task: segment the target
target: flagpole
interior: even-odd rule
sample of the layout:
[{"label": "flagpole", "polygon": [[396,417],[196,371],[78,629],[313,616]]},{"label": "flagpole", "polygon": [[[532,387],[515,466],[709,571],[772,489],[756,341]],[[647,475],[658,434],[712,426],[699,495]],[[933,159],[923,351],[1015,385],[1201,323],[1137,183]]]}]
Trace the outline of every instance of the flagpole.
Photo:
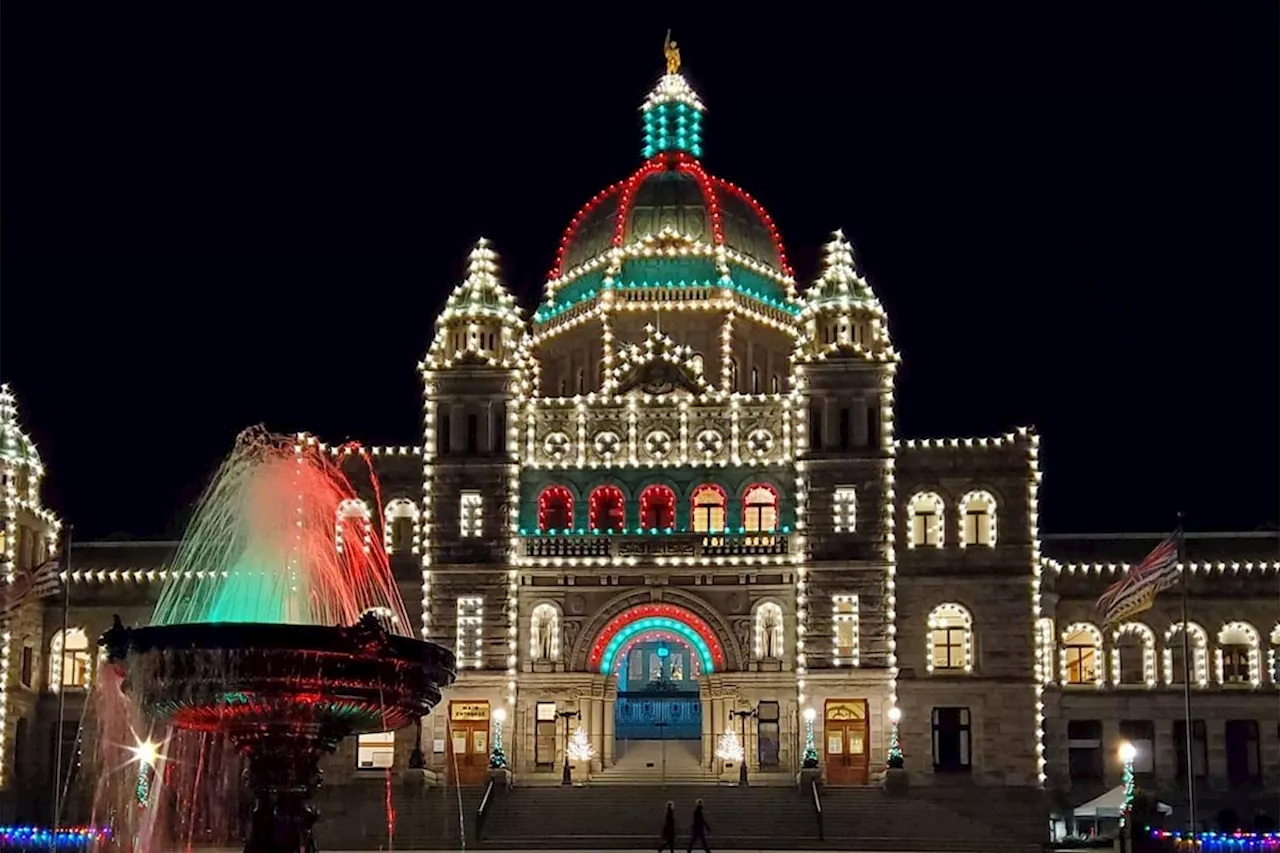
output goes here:
[{"label": "flagpole", "polygon": [[1194,836],[1197,827],[1194,755],[1193,743],[1194,735],[1192,712],[1192,700],[1191,681],[1192,677],[1191,646],[1189,637],[1188,594],[1189,581],[1191,572],[1186,559],[1183,528],[1183,513],[1179,511],[1176,538],[1177,552],[1182,576],[1181,593],[1184,687],[1185,731],[1185,741],[1190,829]]},{"label": "flagpole", "polygon": [[53,825],[55,834],[60,828],[62,797],[62,772],[64,729],[64,721],[66,694],[65,688],[66,646],[69,617],[71,552],[71,545],[74,526],[69,524],[64,541],[63,574],[63,598],[60,654],[59,679],[64,683],[57,685],[59,698],[56,728],[56,749],[54,783],[54,806]]}]

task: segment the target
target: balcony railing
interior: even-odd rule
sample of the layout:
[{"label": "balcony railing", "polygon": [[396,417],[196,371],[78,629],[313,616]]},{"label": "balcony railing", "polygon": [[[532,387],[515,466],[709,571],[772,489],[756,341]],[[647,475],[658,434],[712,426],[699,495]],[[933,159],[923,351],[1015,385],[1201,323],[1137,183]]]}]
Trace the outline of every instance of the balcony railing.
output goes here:
[{"label": "balcony railing", "polygon": [[790,553],[790,537],[784,533],[665,533],[634,535],[622,534],[608,534],[602,532],[587,534],[547,534],[526,536],[523,541],[524,557],[534,559],[575,558],[628,559],[646,560],[664,558],[686,559],[733,557],[781,557]]}]

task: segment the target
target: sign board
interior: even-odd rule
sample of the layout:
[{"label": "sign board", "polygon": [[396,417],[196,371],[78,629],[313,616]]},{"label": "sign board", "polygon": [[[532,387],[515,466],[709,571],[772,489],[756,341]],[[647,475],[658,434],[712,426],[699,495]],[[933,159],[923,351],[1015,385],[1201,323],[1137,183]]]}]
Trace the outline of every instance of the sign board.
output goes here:
[{"label": "sign board", "polygon": [[557,718],[557,704],[553,702],[538,702],[536,708],[536,721],[555,721]]},{"label": "sign board", "polygon": [[433,739],[433,752],[437,754],[443,754],[445,751],[445,738]]},{"label": "sign board", "polygon": [[455,721],[487,721],[489,717],[489,704],[486,700],[477,702],[450,702],[450,718]]}]

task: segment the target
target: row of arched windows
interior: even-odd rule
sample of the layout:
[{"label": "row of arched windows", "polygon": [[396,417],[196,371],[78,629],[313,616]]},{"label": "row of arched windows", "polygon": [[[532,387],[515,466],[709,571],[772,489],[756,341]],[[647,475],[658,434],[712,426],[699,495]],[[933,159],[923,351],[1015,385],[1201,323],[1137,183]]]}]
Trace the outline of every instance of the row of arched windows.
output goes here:
[{"label": "row of arched windows", "polygon": [[[1064,685],[1103,687],[1109,678],[1113,685],[1172,685],[1185,683],[1184,642],[1181,623],[1171,625],[1158,649],[1156,632],[1142,622],[1130,621],[1116,627],[1109,648],[1099,627],[1086,621],[1069,624],[1062,632],[1057,647],[1059,680]],[[1211,649],[1207,632],[1195,622],[1188,623],[1191,683],[1208,686],[1211,670],[1217,684],[1261,685],[1265,674],[1272,683],[1280,685],[1280,623],[1274,627],[1269,638],[1270,648],[1264,650],[1258,631],[1248,622],[1232,621],[1220,627],[1215,646]],[[938,605],[929,614],[927,624],[928,671],[972,672],[974,665],[974,621],[967,607],[951,602]],[[1046,683],[1053,681],[1054,665],[1053,620],[1043,618],[1038,626],[1041,679]],[[1111,654],[1109,671],[1106,655]]]},{"label": "row of arched windows", "polygon": [[[959,544],[961,548],[969,546],[995,546],[997,539],[996,511],[998,506],[993,495],[984,490],[974,490],[967,493],[957,505]],[[926,547],[943,548],[945,538],[945,504],[941,496],[934,492],[919,492],[912,496],[907,504],[907,543],[909,548]]]},{"label": "row of arched windows", "polygon": [[[548,486],[539,494],[537,502],[537,526],[540,531],[568,530],[582,526],[587,529],[605,531],[635,528],[646,530],[673,530],[677,525],[677,495],[671,487],[663,484],[652,484],[641,490],[634,508],[630,507],[621,489],[614,485],[600,485],[589,493],[584,520],[571,491],[563,485]],[[689,529],[695,532],[709,533],[725,531],[734,523],[744,532],[772,532],[779,527],[779,494],[772,485],[758,483],[747,486],[741,493],[740,519],[730,519],[728,492],[718,484],[701,484],[693,488],[689,497]]]}]

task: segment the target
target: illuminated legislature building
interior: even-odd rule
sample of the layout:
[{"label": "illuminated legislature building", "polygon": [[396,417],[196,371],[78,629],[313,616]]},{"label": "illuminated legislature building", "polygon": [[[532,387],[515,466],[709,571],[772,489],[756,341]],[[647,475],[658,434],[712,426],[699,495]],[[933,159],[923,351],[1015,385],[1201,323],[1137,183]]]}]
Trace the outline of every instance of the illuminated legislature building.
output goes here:
[{"label": "illuminated legislature building", "polygon": [[[806,709],[826,786],[874,786],[883,778],[894,707],[911,786],[1046,789],[1059,807],[1076,805],[1119,783],[1118,742],[1136,743],[1138,777],[1177,803],[1187,775],[1178,595],[1166,594],[1155,609],[1105,634],[1092,605],[1102,590],[1157,543],[1159,535],[1042,536],[1038,528],[1038,434],[1027,428],[985,438],[908,438],[895,428],[895,352],[885,314],[843,234],[830,238],[816,280],[796,283],[777,226],[756,199],[702,167],[702,102],[673,62],[642,105],[643,159],[634,173],[590,198],[565,229],[539,306],[527,319],[503,285],[493,249],[481,240],[440,316],[421,370],[425,386],[422,430],[403,447],[369,448],[386,507],[348,506],[385,545],[409,610],[426,638],[456,649],[461,676],[421,729],[345,742],[327,764],[326,783],[335,788],[392,771],[438,783],[482,783],[498,725],[516,786],[559,783],[568,730],[581,727],[595,754],[572,769],[595,784],[666,776],[689,784],[738,778],[725,732],[743,732],[752,785],[794,784],[806,744]],[[1280,784],[1278,550],[1276,533],[1189,536],[1194,770],[1207,794]],[[56,737],[70,756],[89,750],[79,728],[100,635],[118,612],[127,624],[147,621],[175,542],[77,542],[70,561],[70,630],[63,635],[59,597],[28,601],[0,631],[0,817],[12,817],[24,790],[46,790]],[[41,462],[7,389],[0,400],[1,578],[14,583],[58,548],[59,520],[40,504]],[[66,693],[66,722],[57,725],[58,690]],[[654,770],[655,742],[661,741],[665,771]]]}]

